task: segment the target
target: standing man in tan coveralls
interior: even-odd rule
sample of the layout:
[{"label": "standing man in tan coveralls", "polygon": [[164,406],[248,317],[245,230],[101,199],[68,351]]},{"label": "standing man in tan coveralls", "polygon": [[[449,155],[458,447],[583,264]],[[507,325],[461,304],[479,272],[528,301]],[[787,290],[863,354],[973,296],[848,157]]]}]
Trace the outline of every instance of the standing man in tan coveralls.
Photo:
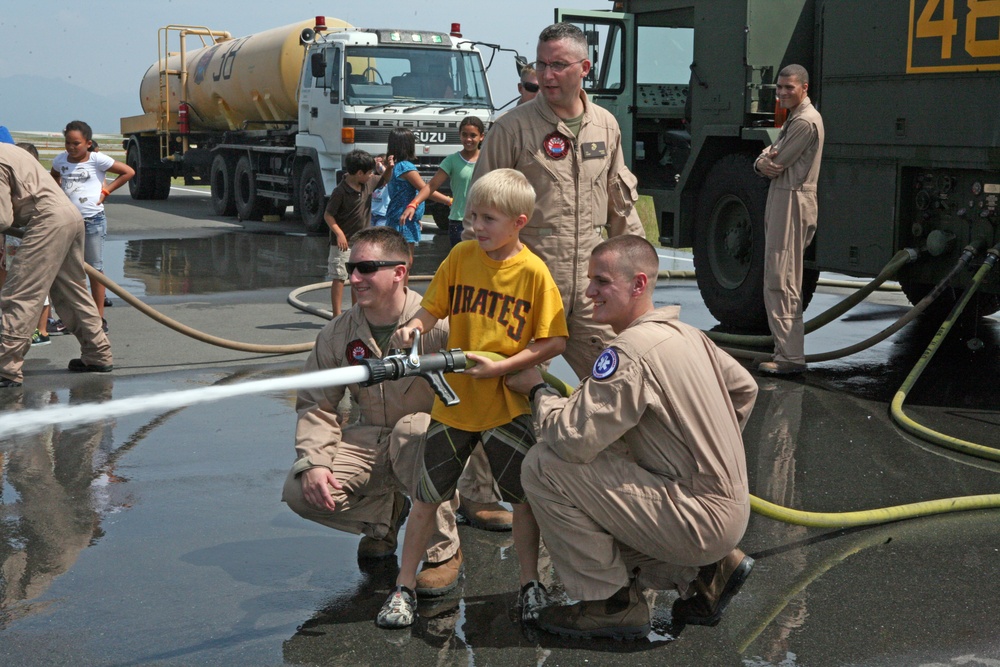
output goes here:
[{"label": "standing man in tan coveralls", "polygon": [[83,253],[85,228],[82,216],[51,176],[33,156],[20,147],[0,143],[0,233],[12,227],[23,229],[24,235],[0,295],[0,310],[2,314],[2,335],[0,339],[0,387],[20,387],[23,380],[22,365],[47,294],[51,296],[52,302],[70,333],[81,343],[81,358],[71,360],[68,369],[75,372],[110,372],[113,368],[110,343],[102,328],[101,317],[86,285]]},{"label": "standing man in tan coveralls", "polygon": [[[635,236],[623,236],[601,243],[591,256],[587,296],[594,301],[594,321],[610,325],[618,335],[594,364],[594,371],[568,399],[558,395],[534,368],[506,378],[508,386],[531,397],[538,444],[529,451],[522,467],[522,482],[554,564],[569,596],[582,602],[542,609],[537,623],[543,630],[574,637],[641,638],[650,631],[650,609],[640,587],[677,590],[683,599],[674,603],[674,621],[714,626],[749,573],[754,562],[736,547],[746,528],[750,511],[745,455],[741,433],[754,404],[758,387],[749,373],[698,330],[678,321],[679,306],[654,308],[652,299],[659,262],[653,245]],[[638,566],[639,576],[630,579],[630,571]]]},{"label": "standing man in tan coveralls", "polygon": [[[395,557],[398,531],[408,513],[409,501],[399,489],[409,489],[418,476],[424,453],[416,444],[427,427],[435,394],[424,378],[412,377],[365,387],[354,385],[301,390],[297,395],[296,461],[285,481],[282,498],[299,516],[338,530],[364,535],[358,546],[359,561]],[[324,326],[304,367],[306,372],[357,364],[361,358],[382,357],[398,325],[408,322],[420,308],[421,296],[405,288],[409,259],[409,246],[401,234],[387,227],[371,227],[354,235],[347,271],[355,296],[355,306]],[[461,561],[455,517],[456,502],[441,505],[418,583],[434,589],[453,584],[458,578]],[[447,347],[448,330],[445,324],[427,332],[421,341],[424,350],[436,351]],[[361,416],[345,425],[339,406],[346,392],[350,390]],[[397,442],[400,437],[409,442],[401,448]]]},{"label": "standing man in tan coveralls", "polygon": [[772,361],[760,363],[759,372],[775,375],[797,374],[806,371],[802,298],[803,261],[805,250],[811,242],[817,226],[817,186],[824,140],[823,120],[808,98],[808,73],[802,66],[793,64],[781,69],[777,81],[777,94],[780,106],[788,111],[788,115],[774,144],[765,148],[754,164],[755,172],[770,179],[765,216],[765,253],[764,298],[770,329],[776,345]]},{"label": "standing man in tan coveralls", "polygon": [[[533,64],[542,91],[533,99],[500,116],[486,135],[471,183],[497,168],[512,168],[524,173],[537,193],[535,211],[519,235],[523,243],[545,262],[561,292],[569,329],[569,341],[563,356],[580,379],[589,375],[595,360],[614,335],[609,327],[591,321],[591,304],[583,297],[587,284],[587,265],[592,249],[603,240],[601,233],[606,227],[609,236],[628,234],[645,235],[634,204],[638,197],[635,177],[623,163],[620,126],[609,112],[591,103],[581,86],[590,69],[586,37],[575,25],[560,22],[542,30],[537,47],[537,61]],[[473,239],[471,219],[466,215],[463,239]]]}]

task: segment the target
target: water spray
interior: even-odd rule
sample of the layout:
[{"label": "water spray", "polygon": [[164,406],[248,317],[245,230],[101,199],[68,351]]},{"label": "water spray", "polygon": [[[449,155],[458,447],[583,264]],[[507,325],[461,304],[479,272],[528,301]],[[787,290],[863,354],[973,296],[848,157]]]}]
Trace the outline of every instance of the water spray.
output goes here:
[{"label": "water spray", "polygon": [[362,360],[356,365],[319,371],[280,378],[252,381],[229,386],[215,386],[164,393],[149,394],[105,402],[67,406],[52,406],[34,410],[5,414],[0,421],[0,439],[32,433],[57,423],[64,427],[68,427],[150,410],[164,411],[201,403],[244,395],[354,384],[366,386],[407,377],[420,376],[427,380],[436,393],[446,405],[456,405],[460,400],[444,378],[444,373],[465,371],[467,364],[466,355],[459,349],[419,355],[419,335],[415,335],[412,349],[408,352],[395,352],[381,359],[371,358]]}]

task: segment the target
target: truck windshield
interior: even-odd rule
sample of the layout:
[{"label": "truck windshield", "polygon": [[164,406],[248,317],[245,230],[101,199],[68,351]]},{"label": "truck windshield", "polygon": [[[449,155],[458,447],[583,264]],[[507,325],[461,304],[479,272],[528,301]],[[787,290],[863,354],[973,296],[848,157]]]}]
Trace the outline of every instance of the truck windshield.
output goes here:
[{"label": "truck windshield", "polygon": [[346,51],[345,74],[345,95],[347,104],[384,105],[398,101],[405,104],[417,101],[424,103],[453,102],[458,101],[465,105],[489,107],[490,99],[481,58],[478,52],[440,49],[372,46],[368,47],[348,47]]}]

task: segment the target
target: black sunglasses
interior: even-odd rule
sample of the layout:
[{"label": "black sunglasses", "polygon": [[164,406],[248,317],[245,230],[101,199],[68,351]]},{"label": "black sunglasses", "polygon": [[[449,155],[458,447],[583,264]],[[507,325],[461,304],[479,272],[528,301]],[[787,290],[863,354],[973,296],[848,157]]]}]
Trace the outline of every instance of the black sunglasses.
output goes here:
[{"label": "black sunglasses", "polygon": [[404,265],[408,264],[408,261],[394,260],[382,260],[376,261],[368,260],[370,261],[352,262],[346,262],[346,269],[349,276],[356,270],[361,274],[371,274],[382,268]]},{"label": "black sunglasses", "polygon": [[539,84],[535,83],[526,82],[522,82],[522,87],[529,92],[533,93],[537,93],[540,88]]}]

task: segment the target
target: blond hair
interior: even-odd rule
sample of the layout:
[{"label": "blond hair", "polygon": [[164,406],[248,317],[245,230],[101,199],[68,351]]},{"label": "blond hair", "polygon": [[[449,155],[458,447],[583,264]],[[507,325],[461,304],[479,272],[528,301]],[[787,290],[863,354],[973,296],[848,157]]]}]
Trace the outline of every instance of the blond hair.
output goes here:
[{"label": "blond hair", "polygon": [[468,194],[467,207],[484,206],[494,208],[512,219],[524,215],[530,219],[535,205],[535,191],[522,173],[513,169],[505,168],[492,171],[475,181]]}]

